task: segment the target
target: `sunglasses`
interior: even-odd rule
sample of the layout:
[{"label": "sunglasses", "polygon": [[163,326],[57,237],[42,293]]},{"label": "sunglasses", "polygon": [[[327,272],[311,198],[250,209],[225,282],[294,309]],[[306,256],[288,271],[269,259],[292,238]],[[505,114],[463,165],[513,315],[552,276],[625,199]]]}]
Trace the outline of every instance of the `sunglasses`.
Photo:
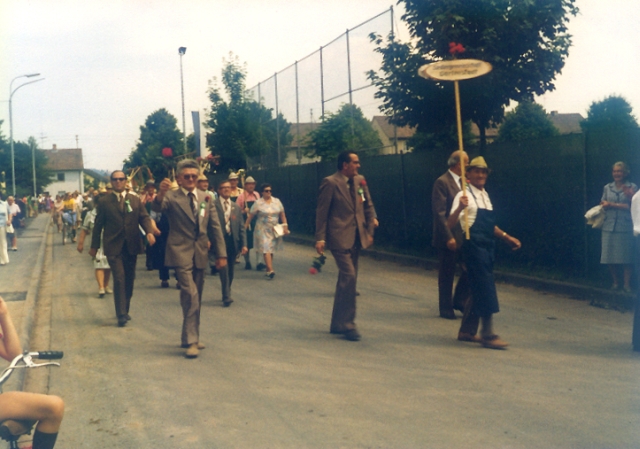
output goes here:
[{"label": "sunglasses", "polygon": [[186,175],[182,175],[185,180],[191,180],[189,179],[195,180],[197,179],[199,175],[191,174],[184,174]]},{"label": "sunglasses", "polygon": [[126,180],[126,178],[124,177],[121,177],[117,178],[111,178],[112,181],[117,181],[121,182]]},{"label": "sunglasses", "polygon": [[272,190],[270,189],[267,189],[263,190],[263,192],[272,192]]}]

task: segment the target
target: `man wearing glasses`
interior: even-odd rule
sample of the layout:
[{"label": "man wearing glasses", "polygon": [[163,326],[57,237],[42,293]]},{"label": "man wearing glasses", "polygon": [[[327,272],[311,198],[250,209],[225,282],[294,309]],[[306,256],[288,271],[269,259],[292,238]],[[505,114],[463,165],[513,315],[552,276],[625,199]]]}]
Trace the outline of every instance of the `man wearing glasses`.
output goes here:
[{"label": "man wearing glasses", "polygon": [[155,243],[155,235],[160,235],[154,223],[149,216],[139,197],[126,193],[125,188],[127,179],[123,171],[117,170],[111,174],[112,193],[108,193],[98,201],[97,210],[89,255],[94,258],[100,245],[100,237],[104,229],[103,242],[103,250],[111,267],[114,284],[114,302],[119,327],[124,327],[130,319],[129,310],[134,284],[137,255],[145,252],[139,225],[143,228],[150,246]]},{"label": "man wearing glasses", "polygon": [[216,259],[216,268],[220,270],[227,265],[227,253],[218,215],[213,200],[195,186],[200,172],[199,164],[194,160],[186,159],[178,162],[176,180],[180,186],[177,190],[170,190],[172,180],[164,179],[160,184],[158,193],[152,204],[152,210],[166,215],[169,221],[170,227],[166,248],[165,265],[175,267],[180,289],[180,300],[183,312],[183,322],[181,338],[182,347],[187,349],[185,356],[189,358],[196,358],[204,347],[199,338],[200,313],[201,301],[204,283],[204,271],[208,266],[208,251],[212,250]]}]

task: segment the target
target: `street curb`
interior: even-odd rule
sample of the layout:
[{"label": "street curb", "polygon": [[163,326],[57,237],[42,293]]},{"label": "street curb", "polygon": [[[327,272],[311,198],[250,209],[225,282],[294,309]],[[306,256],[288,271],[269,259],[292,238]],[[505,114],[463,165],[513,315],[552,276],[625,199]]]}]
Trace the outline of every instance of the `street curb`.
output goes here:
[{"label": "street curb", "polygon": [[[43,236],[34,265],[28,288],[24,306],[24,312],[19,333],[19,337],[23,350],[29,349],[31,331],[33,325],[36,305],[42,276],[42,272],[46,250],[47,242],[51,220],[48,219],[44,228]],[[15,374],[16,378],[14,381],[18,392],[23,390],[26,370],[18,370]]]},{"label": "street curb", "polygon": [[[627,293],[568,282],[540,278],[521,274],[495,270],[494,274],[496,281],[530,289],[568,296],[578,300],[589,300],[593,306],[623,311],[632,310],[634,306],[635,296]],[[384,251],[366,249],[361,251],[362,255],[378,260],[404,265],[420,267],[429,270],[438,270],[438,260],[430,258],[406,255]],[[284,237],[285,241],[297,244],[314,246],[314,238],[298,235],[292,236],[291,234]]]}]

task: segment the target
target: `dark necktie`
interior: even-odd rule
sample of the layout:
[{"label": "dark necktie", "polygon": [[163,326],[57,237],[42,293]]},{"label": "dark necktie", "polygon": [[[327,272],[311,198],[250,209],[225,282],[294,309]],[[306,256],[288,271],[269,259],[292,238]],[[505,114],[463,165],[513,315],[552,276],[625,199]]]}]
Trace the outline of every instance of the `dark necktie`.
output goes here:
[{"label": "dark necktie", "polygon": [[125,195],[123,194],[119,194],[119,210],[122,212],[124,212],[124,201]]},{"label": "dark necktie", "polygon": [[199,232],[199,220],[196,202],[195,196],[192,191],[188,193],[188,194],[190,201],[192,212],[195,219],[196,227],[195,225],[196,238]]}]

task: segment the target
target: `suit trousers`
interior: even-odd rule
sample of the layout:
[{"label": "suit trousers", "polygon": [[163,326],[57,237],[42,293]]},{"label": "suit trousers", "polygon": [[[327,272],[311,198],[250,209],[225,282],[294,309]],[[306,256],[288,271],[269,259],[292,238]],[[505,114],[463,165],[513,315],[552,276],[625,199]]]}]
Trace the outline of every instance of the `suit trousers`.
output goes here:
[{"label": "suit trousers", "polygon": [[224,237],[227,253],[227,260],[228,262],[226,266],[219,270],[222,292],[222,300],[227,301],[231,299],[231,287],[234,277],[234,271],[236,255],[235,245],[233,236],[225,233],[224,232]]},{"label": "suit trousers", "polygon": [[439,309],[440,313],[453,313],[454,308],[462,311],[469,295],[468,280],[465,269],[462,270],[462,274],[456,285],[455,293],[452,296],[456,267],[458,263],[460,255],[460,251],[452,251],[446,248],[438,248],[439,268],[438,278],[439,296]]},{"label": "suit trousers", "polygon": [[198,343],[199,339],[200,313],[201,303],[204,281],[204,270],[195,268],[193,262],[190,266],[175,267],[178,282],[180,286],[180,301],[183,313],[183,322],[181,338],[182,345]]},{"label": "suit trousers", "polygon": [[333,256],[339,271],[338,280],[336,286],[330,331],[336,333],[345,332],[356,328],[355,324],[356,306],[356,289],[358,265],[358,260],[360,247],[357,242],[350,250],[331,250]]},{"label": "suit trousers", "polygon": [[129,313],[130,304],[133,292],[137,258],[137,254],[131,254],[128,252],[126,242],[124,243],[121,253],[115,256],[107,256],[113,279],[114,301],[116,315],[119,319],[125,316]]}]

